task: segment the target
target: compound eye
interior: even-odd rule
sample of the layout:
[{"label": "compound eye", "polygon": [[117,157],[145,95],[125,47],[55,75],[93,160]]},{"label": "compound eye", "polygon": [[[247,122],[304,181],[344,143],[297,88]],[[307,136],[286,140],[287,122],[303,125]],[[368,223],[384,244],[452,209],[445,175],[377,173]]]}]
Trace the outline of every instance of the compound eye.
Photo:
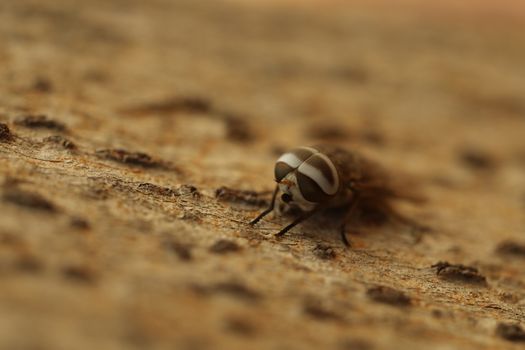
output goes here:
[{"label": "compound eye", "polygon": [[292,171],[297,168],[306,160],[314,154],[317,150],[307,147],[300,147],[292,150],[281,155],[276,162],[275,169],[275,179],[278,183]]},{"label": "compound eye", "polygon": [[315,203],[319,203],[325,201],[329,197],[316,182],[302,173],[298,172],[296,175],[297,177],[297,181],[300,191],[302,195],[307,201]]},{"label": "compound eye", "polygon": [[282,162],[277,162],[275,165],[274,173],[275,179],[278,183],[292,171],[295,169],[286,163]]}]

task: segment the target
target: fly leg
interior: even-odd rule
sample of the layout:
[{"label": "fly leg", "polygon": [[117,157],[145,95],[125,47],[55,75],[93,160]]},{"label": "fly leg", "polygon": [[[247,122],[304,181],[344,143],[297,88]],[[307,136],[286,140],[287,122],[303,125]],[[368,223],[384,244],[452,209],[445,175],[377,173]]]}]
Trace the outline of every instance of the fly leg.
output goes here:
[{"label": "fly leg", "polygon": [[273,193],[270,205],[267,209],[262,212],[254,219],[248,224],[252,226],[254,225],[260,221],[260,220],[271,212],[272,212],[275,206],[276,197],[279,189],[279,185],[278,187],[277,185]]},{"label": "fly leg", "polygon": [[300,223],[310,218],[321,209],[317,208],[313,210],[308,212],[304,212],[297,218],[291,223],[282,229],[277,233],[274,236],[279,237],[283,235],[291,229]]},{"label": "fly leg", "polygon": [[356,194],[349,205],[346,213],[342,223],[340,227],[340,232],[341,238],[343,242],[346,247],[351,247],[350,243],[347,238],[346,233],[346,227],[348,222],[354,213],[356,208],[359,201],[359,198],[357,194]]}]

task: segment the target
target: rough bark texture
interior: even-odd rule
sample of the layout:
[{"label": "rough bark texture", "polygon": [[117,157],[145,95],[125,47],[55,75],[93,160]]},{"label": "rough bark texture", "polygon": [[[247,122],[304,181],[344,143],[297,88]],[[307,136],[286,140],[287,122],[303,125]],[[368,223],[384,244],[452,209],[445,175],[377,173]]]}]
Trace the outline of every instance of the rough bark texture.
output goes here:
[{"label": "rough bark texture", "polygon": [[[41,1],[19,0],[0,3],[0,348],[5,349],[306,349],[499,349],[524,347],[525,299],[525,46],[521,7],[507,11],[419,11],[411,5],[401,10],[387,6],[295,5],[208,1]],[[245,224],[267,205],[271,195],[273,162],[282,149],[328,140],[355,150],[380,163],[410,191],[426,198],[425,203],[394,202],[395,211],[430,228],[423,231],[362,207],[347,235],[353,246],[347,250],[339,239],[337,214],[318,216],[278,240],[271,235],[291,220],[287,217],[269,217],[252,229]]]}]

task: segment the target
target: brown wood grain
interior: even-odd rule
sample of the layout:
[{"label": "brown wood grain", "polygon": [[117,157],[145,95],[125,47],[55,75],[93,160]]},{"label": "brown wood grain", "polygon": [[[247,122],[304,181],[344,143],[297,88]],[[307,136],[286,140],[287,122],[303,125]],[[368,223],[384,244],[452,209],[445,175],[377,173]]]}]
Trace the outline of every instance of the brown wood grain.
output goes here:
[{"label": "brown wood grain", "polygon": [[[515,22],[484,12],[482,21],[464,20],[448,11],[434,17],[427,11],[390,11],[388,7],[340,5],[319,10],[314,6],[255,6],[252,2],[212,1],[44,1],[21,0],[0,3],[0,349],[510,349],[523,347],[525,320],[525,65],[525,41]],[[328,141],[357,151],[384,167],[409,193],[426,198],[423,202],[394,201],[394,210],[430,229],[424,231],[363,207],[346,233],[353,248],[343,247],[338,232],[340,213],[321,215],[297,227],[280,239],[272,237],[291,217],[269,216],[253,229],[246,224],[268,204],[273,188],[273,162],[286,148]]]}]

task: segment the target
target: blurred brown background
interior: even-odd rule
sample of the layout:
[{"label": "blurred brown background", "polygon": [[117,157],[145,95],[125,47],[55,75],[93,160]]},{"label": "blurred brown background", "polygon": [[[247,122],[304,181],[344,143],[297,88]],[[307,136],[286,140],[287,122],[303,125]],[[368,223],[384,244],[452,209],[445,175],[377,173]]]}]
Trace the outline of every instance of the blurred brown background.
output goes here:
[{"label": "blurred brown background", "polygon": [[[139,1],[38,1],[23,0],[0,2],[0,346],[4,349],[421,349],[503,349],[523,347],[525,338],[525,250],[525,6],[518,1],[423,4],[417,1]],[[421,231],[364,211],[348,234],[353,246],[348,251],[339,241],[337,217],[323,216],[299,226],[279,241],[272,236],[290,218],[270,217],[253,230],[245,224],[267,205],[273,184],[273,162],[286,148],[326,141],[357,150],[386,167],[394,176],[427,199],[424,204],[394,203],[397,211],[431,228]]]}]

